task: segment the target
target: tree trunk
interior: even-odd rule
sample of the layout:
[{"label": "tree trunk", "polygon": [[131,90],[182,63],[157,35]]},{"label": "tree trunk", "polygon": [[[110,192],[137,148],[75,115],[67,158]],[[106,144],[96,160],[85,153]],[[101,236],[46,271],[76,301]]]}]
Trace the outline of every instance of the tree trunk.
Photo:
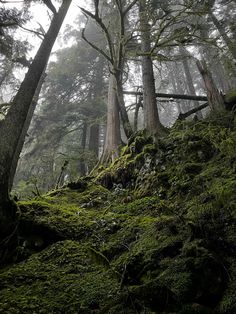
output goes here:
[{"label": "tree trunk", "polygon": [[[211,71],[212,69],[213,76],[218,84],[218,87],[220,87],[224,93],[225,93],[232,88],[234,84],[233,83],[232,78],[229,78],[228,74],[222,62],[219,57],[219,51],[215,48],[213,47],[212,46],[210,50],[208,45],[204,44],[202,47],[202,51],[203,59],[206,59],[210,65]],[[210,39],[209,30],[204,27],[200,29],[200,33],[201,37],[205,39]],[[231,66],[231,70],[234,74],[236,73],[236,69],[235,65],[231,62],[230,61]]]},{"label": "tree trunk", "polygon": [[221,95],[216,87],[211,75],[211,74],[208,69],[205,61],[200,61],[198,59],[196,63],[204,81],[205,87],[206,89],[208,102],[211,109],[211,110],[216,111],[222,111],[224,108],[224,100],[222,95]]},{"label": "tree trunk", "polygon": [[[180,93],[182,93],[182,91],[181,87],[178,85],[177,74],[176,68],[177,66],[175,62],[174,64],[172,64],[171,68],[170,68],[168,76],[171,83],[173,87],[173,90],[175,94]],[[176,105],[178,112],[179,115],[181,112],[181,106],[179,102],[176,102]]]},{"label": "tree trunk", "polygon": [[127,111],[125,106],[123,88],[122,83],[122,79],[120,71],[117,71],[116,76],[115,74],[116,80],[116,84],[117,96],[119,107],[121,118],[125,134],[127,138],[130,138],[133,133],[133,131],[129,120]]},{"label": "tree trunk", "polygon": [[33,61],[13,101],[12,105],[3,121],[1,121],[0,128],[0,146],[1,150],[0,155],[0,220],[10,220],[14,219],[14,215],[8,209],[4,204],[4,203],[9,201],[9,183],[11,168],[16,150],[18,143],[22,136],[22,132],[36,90],[40,79],[48,61],[51,51],[71,2],[71,0],[64,0],[58,12],[54,16],[47,32]]},{"label": "tree trunk", "polygon": [[142,103],[140,98],[136,103],[134,115],[134,132],[137,132],[138,128],[138,120],[139,110],[142,106]]},{"label": "tree trunk", "polygon": [[87,124],[86,120],[84,120],[82,129],[81,144],[81,155],[79,163],[79,168],[80,176],[85,176],[87,171],[86,172],[86,167],[84,155],[86,147],[87,131]]},{"label": "tree trunk", "polygon": [[116,80],[113,74],[112,73],[110,74],[109,83],[108,95],[107,110],[107,119],[106,136],[104,149],[103,154],[101,158],[101,163],[105,163],[105,164],[115,160],[115,158],[117,158],[119,154],[119,147],[121,144],[120,123],[119,116],[119,108],[116,90]]},{"label": "tree trunk", "polygon": [[36,90],[27,115],[24,126],[22,130],[20,138],[17,144],[17,147],[14,153],[14,156],[12,162],[9,180],[9,191],[11,191],[13,184],[14,178],[16,171],[19,158],[21,152],[24,144],[25,138],[31,122],[33,115],[34,111],[36,107],[41,89],[43,84],[46,77],[46,75],[45,70],[41,76],[41,77]]},{"label": "tree trunk", "polygon": [[89,143],[89,147],[88,147],[91,152],[93,152],[96,157],[98,157],[99,147],[99,124],[95,123],[90,126]]},{"label": "tree trunk", "polygon": [[159,117],[156,100],[155,88],[155,84],[152,60],[149,54],[151,48],[150,31],[150,27],[148,21],[148,14],[146,10],[145,0],[140,0],[139,3],[140,27],[141,31],[141,41],[142,55],[143,53],[142,60],[142,70],[143,92],[143,101],[144,117],[144,121],[145,127],[151,135],[158,136],[163,129],[163,127],[160,122]]},{"label": "tree trunk", "polygon": [[[189,66],[189,61],[187,60],[188,54],[188,53],[184,47],[183,46],[179,46],[179,50],[181,54],[183,57],[183,62],[182,60],[185,75],[187,84],[188,90],[191,95],[196,95],[195,87],[194,86],[192,77]],[[198,118],[202,119],[203,117],[201,111],[197,111],[197,114]],[[198,102],[194,100],[193,102],[194,106],[194,107],[198,107]]]}]

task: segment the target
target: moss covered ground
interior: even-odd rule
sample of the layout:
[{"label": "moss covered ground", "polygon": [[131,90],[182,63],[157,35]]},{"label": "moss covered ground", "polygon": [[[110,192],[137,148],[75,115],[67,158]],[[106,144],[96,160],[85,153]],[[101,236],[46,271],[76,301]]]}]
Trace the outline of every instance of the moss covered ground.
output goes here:
[{"label": "moss covered ground", "polygon": [[123,149],[121,156],[108,169],[100,168],[93,175],[36,199],[25,202],[19,202],[20,220],[18,230],[18,245],[8,262],[3,265],[0,271],[0,313],[12,314],[17,313],[144,313],[236,313],[236,232],[235,228],[236,210],[236,118],[229,114],[209,118],[198,122],[178,122],[170,131],[168,135],[155,142],[142,131],[135,135]]}]

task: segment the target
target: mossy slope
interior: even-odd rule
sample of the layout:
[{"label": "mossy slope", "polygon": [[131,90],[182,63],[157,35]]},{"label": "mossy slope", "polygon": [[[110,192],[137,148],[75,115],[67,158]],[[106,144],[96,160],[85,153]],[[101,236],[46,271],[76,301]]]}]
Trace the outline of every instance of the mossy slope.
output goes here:
[{"label": "mossy slope", "polygon": [[236,232],[235,228],[236,208],[236,120],[229,115],[209,119],[196,123],[186,122],[178,124],[171,130],[169,135],[155,143],[146,134],[141,134],[131,139],[118,160],[107,169],[100,169],[96,176],[50,193],[41,199],[20,203],[21,215],[19,244],[15,258],[15,263],[4,267],[0,273],[0,313],[176,313],[236,313]]}]

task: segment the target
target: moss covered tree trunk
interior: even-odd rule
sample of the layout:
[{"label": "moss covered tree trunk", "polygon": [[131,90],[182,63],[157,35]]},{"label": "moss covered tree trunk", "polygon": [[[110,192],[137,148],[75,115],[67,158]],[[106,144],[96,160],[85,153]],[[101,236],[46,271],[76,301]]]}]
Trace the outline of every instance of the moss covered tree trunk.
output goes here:
[{"label": "moss covered tree trunk", "polygon": [[11,168],[14,158],[16,158],[15,153],[17,149],[18,142],[22,139],[22,133],[33,98],[43,72],[47,64],[51,51],[71,2],[71,0],[64,0],[58,12],[54,14],[51,24],[32,63],[14,99],[11,107],[9,110],[7,115],[0,125],[0,220],[2,225],[7,221],[14,220],[15,210],[9,210],[9,184]]}]

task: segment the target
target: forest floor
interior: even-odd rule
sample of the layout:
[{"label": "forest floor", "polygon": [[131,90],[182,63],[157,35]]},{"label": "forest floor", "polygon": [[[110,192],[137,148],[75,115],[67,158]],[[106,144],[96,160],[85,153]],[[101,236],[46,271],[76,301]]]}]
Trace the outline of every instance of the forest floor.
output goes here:
[{"label": "forest floor", "polygon": [[167,136],[155,142],[143,132],[138,132],[122,150],[121,156],[108,168],[100,167],[93,176],[87,177],[33,200],[19,202],[20,221],[18,231],[18,245],[9,260],[0,270],[0,312],[9,314],[40,313],[179,313],[236,313],[236,164],[236,117],[228,114],[209,118],[198,122],[179,122],[172,128]]}]

